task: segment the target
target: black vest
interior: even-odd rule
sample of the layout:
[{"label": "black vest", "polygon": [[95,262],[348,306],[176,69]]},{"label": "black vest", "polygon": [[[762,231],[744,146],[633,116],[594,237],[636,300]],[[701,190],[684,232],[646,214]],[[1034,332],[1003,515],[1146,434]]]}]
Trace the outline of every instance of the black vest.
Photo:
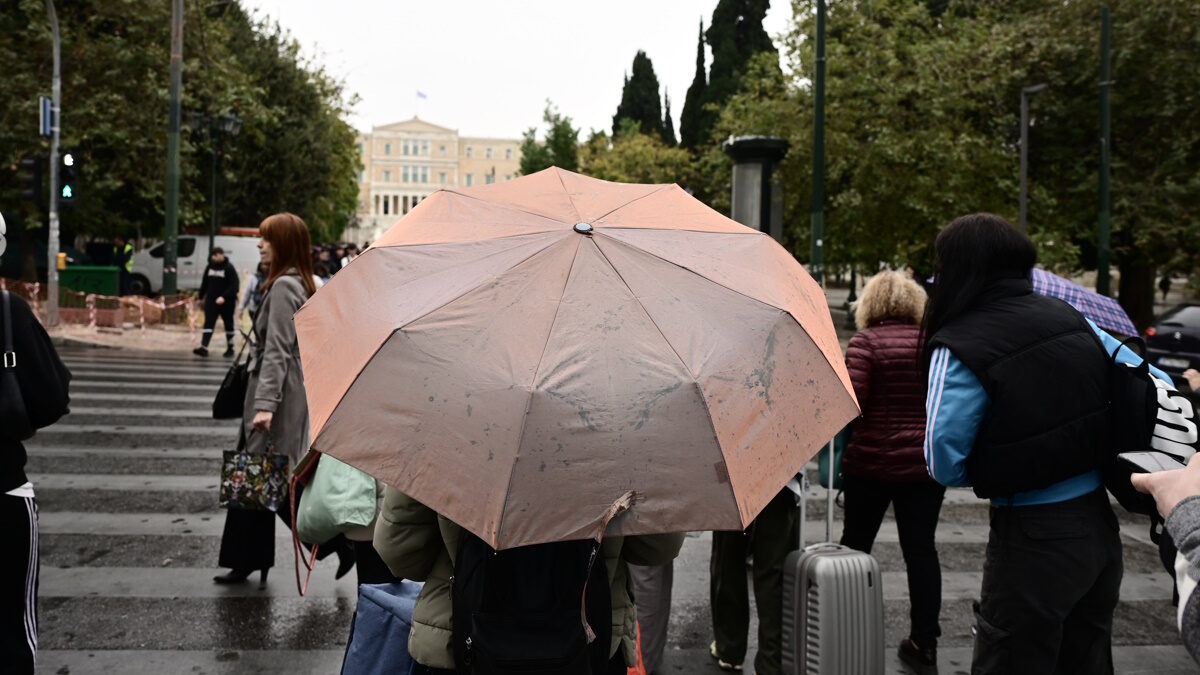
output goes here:
[{"label": "black vest", "polygon": [[1044,487],[1102,466],[1109,452],[1110,433],[1108,364],[1102,345],[1084,317],[1068,304],[1033,292],[1030,280],[1004,278],[986,289],[972,308],[939,330],[930,340],[930,345],[946,347],[976,375],[992,403],[980,426],[966,464],[969,479],[980,498],[1002,497]]}]

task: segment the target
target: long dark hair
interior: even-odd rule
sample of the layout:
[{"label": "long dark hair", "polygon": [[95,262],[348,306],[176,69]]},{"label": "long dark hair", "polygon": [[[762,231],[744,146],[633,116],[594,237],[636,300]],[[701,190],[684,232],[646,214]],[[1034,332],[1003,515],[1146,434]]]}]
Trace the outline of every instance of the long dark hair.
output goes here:
[{"label": "long dark hair", "polygon": [[956,218],[940,231],[934,243],[934,270],[935,280],[926,305],[921,328],[922,343],[926,345],[922,355],[922,364],[927,372],[932,352],[927,340],[948,323],[969,309],[983,291],[1000,279],[1011,278],[1028,278],[1037,258],[1036,248],[1030,239],[1002,217],[987,213],[976,213]]},{"label": "long dark hair", "polygon": [[260,236],[270,244],[272,257],[266,282],[262,286],[262,294],[266,294],[277,279],[289,270],[294,268],[298,271],[301,283],[309,297],[315,292],[315,285],[312,278],[313,268],[310,251],[311,243],[308,227],[301,218],[291,213],[284,212],[269,216],[260,223]]}]

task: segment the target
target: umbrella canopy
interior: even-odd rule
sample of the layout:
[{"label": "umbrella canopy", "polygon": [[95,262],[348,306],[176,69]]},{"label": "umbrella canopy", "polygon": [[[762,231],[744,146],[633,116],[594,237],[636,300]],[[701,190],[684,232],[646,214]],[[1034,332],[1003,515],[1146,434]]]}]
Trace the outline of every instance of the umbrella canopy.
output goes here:
[{"label": "umbrella canopy", "polygon": [[356,466],[455,521],[498,549],[594,536],[612,505],[630,491],[635,505],[609,525],[609,535],[743,528],[858,410],[823,292],[788,252],[767,236],[717,214],[675,185],[616,184],[553,168],[506,183],[434,193],[324,286],[296,315],[315,448]]},{"label": "umbrella canopy", "polygon": [[1138,336],[1138,331],[1117,300],[1097,293],[1055,274],[1036,267],[1032,272],[1032,281],[1034,290],[1043,295],[1060,299],[1070,304],[1086,317],[1105,330],[1126,336]]}]

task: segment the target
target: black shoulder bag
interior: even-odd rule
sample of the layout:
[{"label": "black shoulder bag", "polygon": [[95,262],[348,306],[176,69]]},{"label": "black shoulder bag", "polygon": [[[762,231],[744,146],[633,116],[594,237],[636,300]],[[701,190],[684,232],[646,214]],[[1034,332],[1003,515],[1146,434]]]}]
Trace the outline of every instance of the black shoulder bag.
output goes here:
[{"label": "black shoulder bag", "polygon": [[13,344],[11,304],[9,290],[0,291],[2,296],[4,328],[3,332],[3,351],[0,377],[0,435],[9,440],[22,441],[32,437],[35,430],[27,412],[24,399],[16,373],[17,357]]},{"label": "black shoulder bag", "polygon": [[246,350],[249,343],[248,337],[244,333],[242,345],[218,390],[212,405],[212,414],[214,419],[235,419],[242,418],[249,379],[249,364],[250,358],[243,359],[243,354]]}]

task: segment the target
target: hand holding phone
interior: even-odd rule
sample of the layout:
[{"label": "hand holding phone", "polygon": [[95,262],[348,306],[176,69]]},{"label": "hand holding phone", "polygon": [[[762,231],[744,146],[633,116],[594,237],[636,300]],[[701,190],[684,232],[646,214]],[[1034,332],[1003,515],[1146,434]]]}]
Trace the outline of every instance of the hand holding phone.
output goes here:
[{"label": "hand holding phone", "polygon": [[1161,452],[1152,451],[1144,452],[1130,452],[1118,454],[1118,460],[1134,473],[1153,473],[1164,471],[1183,469],[1185,465],[1172,456]]},{"label": "hand holding phone", "polygon": [[[1159,513],[1166,519],[1181,501],[1193,495],[1200,495],[1200,454],[1195,454],[1188,462],[1187,466],[1176,470],[1161,470],[1135,473],[1131,478],[1131,483],[1138,491],[1151,495],[1155,500]],[[1135,466],[1134,461],[1125,455],[1162,455],[1162,453],[1123,453],[1117,456],[1124,463]],[[1173,458],[1163,455],[1162,457],[1178,464]],[[1153,458],[1153,462],[1162,462],[1163,458]]]}]

